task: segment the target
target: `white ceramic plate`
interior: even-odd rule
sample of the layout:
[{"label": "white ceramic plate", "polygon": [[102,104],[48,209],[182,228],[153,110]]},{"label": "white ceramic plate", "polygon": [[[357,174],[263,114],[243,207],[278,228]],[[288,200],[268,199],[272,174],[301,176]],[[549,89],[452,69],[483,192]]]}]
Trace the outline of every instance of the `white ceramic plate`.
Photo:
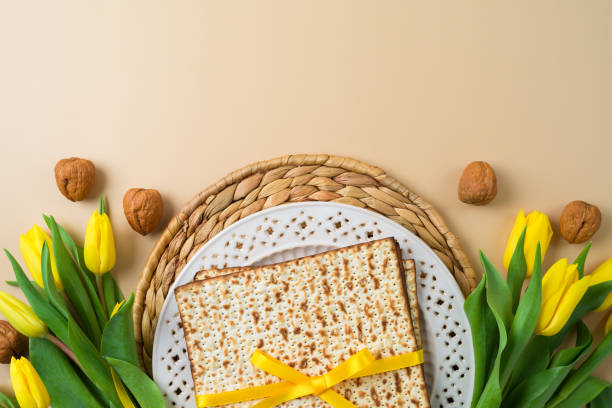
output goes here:
[{"label": "white ceramic plate", "polygon": [[170,289],[159,318],[155,335],[152,361],[154,379],[162,390],[168,407],[195,408],[192,378],[182,329],[174,294],[174,288],[192,281],[196,273],[203,268],[217,268],[266,264],[281,262],[344,246],[392,236],[399,242],[404,259],[415,259],[425,358],[425,371],[432,407],[468,407],[471,400],[474,368],[471,333],[463,308],[464,299],[459,287],[444,264],[425,243],[408,230],[391,220],[372,211],[341,204],[321,202],[307,202],[279,206],[255,213],[221,231],[200,249],[186,265]]}]

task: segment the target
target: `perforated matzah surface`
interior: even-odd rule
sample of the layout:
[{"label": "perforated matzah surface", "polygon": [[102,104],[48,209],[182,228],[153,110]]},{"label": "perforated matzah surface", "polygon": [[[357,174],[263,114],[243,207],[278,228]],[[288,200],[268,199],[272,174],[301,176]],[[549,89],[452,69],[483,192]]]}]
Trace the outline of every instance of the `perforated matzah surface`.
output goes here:
[{"label": "perforated matzah surface", "polygon": [[[255,368],[248,361],[253,351],[260,349],[311,376],[323,374],[362,348],[367,347],[379,358],[416,350],[417,344],[408,307],[408,299],[394,240],[385,239],[281,264],[250,269],[229,275],[195,282],[176,289],[176,295],[182,319],[192,367],[196,393],[203,394],[232,390],[279,381]],[[358,406],[428,407],[422,366],[392,372],[348,381],[333,387]],[[316,397],[308,396],[282,405],[297,407],[321,407],[327,404]],[[251,406],[252,402],[232,406]]]}]

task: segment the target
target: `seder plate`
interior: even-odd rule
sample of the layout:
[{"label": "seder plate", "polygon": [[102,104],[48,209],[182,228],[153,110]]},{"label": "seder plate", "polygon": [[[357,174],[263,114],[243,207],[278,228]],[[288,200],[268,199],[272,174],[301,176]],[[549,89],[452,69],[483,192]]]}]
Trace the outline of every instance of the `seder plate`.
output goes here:
[{"label": "seder plate", "polygon": [[393,236],[401,246],[403,259],[415,259],[425,361],[425,374],[432,407],[468,407],[471,401],[474,369],[471,332],[463,307],[464,298],[459,287],[444,264],[424,242],[408,230],[391,220],[374,212],[343,204],[322,202],[307,202],[283,205],[258,212],[235,223],[220,232],[195,253],[170,288],[161,312],[155,334],[152,361],[154,379],[161,389],[168,407],[195,408],[192,379],[186,347],[174,294],[174,288],[192,281],[196,273],[203,268],[218,268],[267,264],[281,262],[367,241]]}]

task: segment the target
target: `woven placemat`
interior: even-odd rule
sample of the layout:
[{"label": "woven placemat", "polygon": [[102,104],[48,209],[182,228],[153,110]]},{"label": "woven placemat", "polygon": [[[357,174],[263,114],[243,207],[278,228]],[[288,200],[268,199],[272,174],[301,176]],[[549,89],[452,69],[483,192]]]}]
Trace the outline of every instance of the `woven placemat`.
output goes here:
[{"label": "woven placemat", "polygon": [[137,288],[134,310],[135,334],[143,364],[150,373],[151,367],[151,355],[156,324],[169,288],[191,256],[212,237],[220,231],[235,222],[260,210],[291,202],[308,201],[326,201],[339,202],[373,210],[397,222],[417,235],[432,248],[449,269],[464,293],[468,294],[476,285],[475,274],[455,235],[449,231],[438,212],[428,203],[381,169],[350,158],[326,155],[291,155],[252,164],[230,174],[196,195],[171,221],[155,245],[142,272]]}]

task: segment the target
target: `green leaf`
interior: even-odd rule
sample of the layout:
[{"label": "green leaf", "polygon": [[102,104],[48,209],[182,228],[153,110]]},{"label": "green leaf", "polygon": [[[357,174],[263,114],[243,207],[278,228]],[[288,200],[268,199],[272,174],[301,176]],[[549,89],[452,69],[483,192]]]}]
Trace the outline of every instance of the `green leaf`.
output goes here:
[{"label": "green leaf", "polygon": [[121,291],[111,273],[107,273],[102,276],[103,287],[105,298],[106,303],[110,314],[115,304],[119,303],[125,299]]},{"label": "green leaf", "polygon": [[610,386],[610,383],[601,379],[591,376],[584,380],[568,398],[557,406],[559,408],[580,408],[592,401],[606,389]]},{"label": "green leaf", "polygon": [[592,242],[589,242],[581,252],[578,256],[574,262],[574,264],[577,264],[577,268],[579,276],[581,279],[584,275],[584,268],[586,260],[586,258],[590,249],[592,245]]},{"label": "green leaf", "polygon": [[101,345],[101,352],[104,357],[110,357],[128,362],[136,366],[140,365],[137,351],[137,347],[134,338],[134,325],[132,315],[132,308],[134,300],[134,295],[132,294],[126,302],[113,317],[109,320],[104,329]]},{"label": "green leaf", "polygon": [[29,280],[13,256],[5,248],[5,251],[11,263],[18,283],[28,302],[36,314],[56,336],[66,342],[68,338],[68,331],[66,318],[56,309],[52,306],[44,296],[35,288],[33,283]]},{"label": "green leaf", "polygon": [[489,307],[486,301],[486,294],[485,290],[486,280],[486,275],[483,275],[479,284],[464,302],[464,309],[471,328],[475,363],[474,385],[473,390],[472,407],[475,407],[479,399],[485,384],[485,380],[488,375],[488,368],[492,365],[493,355],[497,340],[497,324],[488,325],[489,320],[486,315],[491,313]]},{"label": "green leaf", "polygon": [[107,356],[106,359],[113,368],[138,402],[142,408],[161,408],[165,407],[165,403],[162,394],[157,386],[141,369],[139,365],[134,365],[128,362],[112,358]]},{"label": "green leaf", "polygon": [[70,337],[69,345],[76,356],[84,372],[89,378],[100,390],[103,394],[117,405],[121,406],[117,395],[115,389],[110,372],[110,369],[95,346],[80,328],[74,319],[70,319],[68,326]]},{"label": "green leaf", "polygon": [[4,282],[10,286],[17,287],[19,287],[18,283],[16,282],[18,281],[8,280]]},{"label": "green leaf", "polygon": [[[565,378],[570,372],[575,363],[587,352],[592,340],[590,333],[584,324],[580,322],[578,328],[576,343],[577,352],[564,354],[566,358],[556,358],[556,365],[551,364],[548,368],[538,370],[526,371],[527,375],[523,377],[519,377],[521,381],[512,390],[504,401],[503,407],[512,408],[536,408],[543,407],[554,393]],[[534,341],[543,337],[537,335]],[[562,366],[561,363],[567,363]]]},{"label": "green leaf", "polygon": [[524,242],[526,231],[526,226],[520,236],[509,264],[507,276],[506,280],[512,296],[512,309],[513,313],[516,312],[521,296],[523,284],[527,270],[526,260],[524,254]]},{"label": "green leaf", "polygon": [[0,406],[3,408],[18,408],[18,405],[16,406],[11,399],[7,396],[4,393],[0,392]]},{"label": "green leaf", "polygon": [[573,329],[574,325],[586,315],[601,305],[607,296],[612,290],[612,281],[607,281],[589,287],[584,295],[574,310],[563,329],[556,335],[551,338],[551,349],[554,349],[560,346],[569,332]]},{"label": "green leaf", "polygon": [[481,261],[485,272],[486,280],[486,299],[492,315],[497,326],[498,338],[499,340],[496,355],[493,361],[490,373],[476,407],[481,408],[498,407],[502,401],[502,391],[500,381],[500,368],[502,355],[507,343],[507,329],[512,321],[511,300],[511,293],[506,283],[498,272],[481,251]]},{"label": "green leaf", "polygon": [[549,368],[565,368],[559,376],[553,380],[550,384],[534,402],[531,406],[537,408],[544,407],[546,403],[553,396],[568,374],[570,374],[573,366],[588,352],[593,341],[593,338],[587,326],[579,320],[575,347],[570,349],[562,350],[554,356]]},{"label": "green leaf", "polygon": [[63,352],[48,340],[44,339],[30,339],[30,359],[40,376],[48,391],[51,398],[51,405],[54,407],[71,408],[80,408],[84,407],[93,408],[106,408],[101,403],[94,398],[81,380],[75,368]]},{"label": "green leaf", "polygon": [[69,310],[65,300],[57,290],[51,269],[50,253],[46,242],[44,242],[41,254],[41,265],[42,277],[45,287],[47,298],[54,307],[66,318],[69,316]]},{"label": "green leaf", "polygon": [[564,366],[547,369],[537,372],[525,379],[510,393],[508,397],[504,399],[503,408],[536,408],[536,402],[546,391],[552,387],[556,388],[556,386],[570,371],[572,367]]},{"label": "green leaf", "polygon": [[94,307],[79,273],[78,269],[66,248],[60,234],[58,226],[53,217],[48,217],[48,225],[52,233],[52,238],[53,248],[57,269],[64,287],[64,289],[84,325],[84,329],[88,336],[95,344],[99,344],[101,333],[100,326],[94,311]]},{"label": "green leaf", "polygon": [[564,349],[558,351],[554,356],[550,364],[552,367],[568,365],[572,364],[584,355],[593,344],[593,338],[587,326],[581,321],[579,320],[576,338],[576,347]]},{"label": "green leaf", "polygon": [[612,351],[612,331],[610,331],[587,359],[569,376],[553,399],[545,406],[548,408],[552,408],[557,406],[571,395],[587,378],[591,373]]},{"label": "green leaf", "polygon": [[487,292],[487,301],[492,310],[494,310],[499,316],[504,324],[506,330],[509,328],[513,317],[512,312],[512,295],[507,284],[501,275],[482,251],[480,251],[480,257],[483,268],[487,277],[486,294]]},{"label": "green leaf", "polygon": [[105,213],[105,201],[103,196],[100,196],[100,200],[99,213],[101,215]]},{"label": "green leaf", "polygon": [[500,380],[503,386],[509,379],[516,362],[531,338],[537,324],[542,301],[542,269],[540,247],[538,242],[532,276],[528,287],[518,306],[516,315],[512,323],[508,337],[508,342],[503,354],[502,358]]},{"label": "green leaf", "polygon": [[545,336],[535,336],[526,347],[516,363],[512,372],[510,382],[506,384],[504,391],[504,397],[521,382],[532,373],[544,370],[549,364],[551,355],[550,338]]},{"label": "green leaf", "polygon": [[590,404],[590,408],[607,408],[612,407],[612,386],[609,386],[598,395]]}]

